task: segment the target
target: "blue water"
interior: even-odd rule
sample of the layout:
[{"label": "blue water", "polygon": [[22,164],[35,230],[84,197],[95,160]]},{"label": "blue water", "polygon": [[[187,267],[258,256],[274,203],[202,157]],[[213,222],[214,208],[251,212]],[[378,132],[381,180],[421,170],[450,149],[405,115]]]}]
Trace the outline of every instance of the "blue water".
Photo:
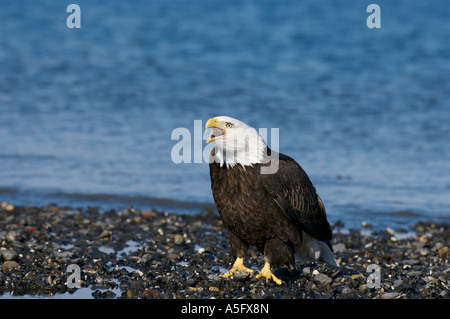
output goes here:
[{"label": "blue water", "polygon": [[194,120],[205,120],[216,115],[230,115],[259,128],[279,128],[279,150],[295,158],[309,174],[325,204],[331,221],[342,220],[347,226],[358,225],[364,220],[375,225],[403,225],[419,219],[450,220],[450,6],[447,0],[375,1],[381,8],[381,29],[369,29],[366,24],[368,1],[98,1],[76,0],[81,9],[81,29],[69,29],[66,25],[68,3],[47,0],[37,1],[5,1],[0,11],[0,200],[39,205],[54,202],[77,206],[102,205],[111,207],[128,204],[147,207],[175,205],[179,211],[194,211],[204,209],[187,203],[213,203],[207,163],[174,164],[171,158],[172,147],[178,142],[171,139],[172,131],[179,127],[187,128],[194,136]]}]

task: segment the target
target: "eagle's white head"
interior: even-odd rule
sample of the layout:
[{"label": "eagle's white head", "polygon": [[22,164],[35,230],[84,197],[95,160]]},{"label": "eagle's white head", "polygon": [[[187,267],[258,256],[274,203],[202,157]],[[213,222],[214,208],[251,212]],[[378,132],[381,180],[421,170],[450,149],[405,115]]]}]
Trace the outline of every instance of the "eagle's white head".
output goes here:
[{"label": "eagle's white head", "polygon": [[208,120],[204,130],[211,129],[210,137],[207,139],[207,143],[215,141],[215,159],[222,167],[225,162],[227,168],[240,164],[244,167],[263,162],[267,147],[266,143],[260,135],[255,129],[236,119],[225,116],[218,116]]}]

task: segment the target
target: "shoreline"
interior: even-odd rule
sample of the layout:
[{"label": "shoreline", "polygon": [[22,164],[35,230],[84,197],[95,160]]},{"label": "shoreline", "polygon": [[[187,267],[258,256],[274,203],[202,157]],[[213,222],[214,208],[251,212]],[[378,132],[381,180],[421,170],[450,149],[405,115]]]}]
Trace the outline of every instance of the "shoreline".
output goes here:
[{"label": "shoreline", "polygon": [[[196,215],[211,211],[218,214],[211,194],[210,200],[196,201],[196,200],[146,196],[139,194],[119,194],[103,192],[94,193],[72,192],[66,192],[54,190],[25,190],[12,187],[0,187],[0,202],[5,201],[20,204],[20,206],[45,206],[54,203],[60,207],[70,207],[74,209],[86,210],[94,206],[100,211],[107,211],[113,208],[118,211],[131,205],[135,208],[143,210],[150,209],[160,211],[168,211],[177,215]],[[366,210],[362,208],[352,207],[342,208],[330,207],[326,204],[328,217],[330,224],[339,223],[343,220],[346,228],[360,229],[362,223],[369,223],[373,229],[382,230],[388,226],[392,228],[408,228],[418,222],[426,220],[432,220],[437,223],[450,223],[450,218],[440,211],[440,213],[426,212],[405,207],[386,207],[379,209]]]},{"label": "shoreline", "polygon": [[[334,238],[332,242],[340,267],[334,267],[320,263],[296,264],[296,270],[277,269],[275,274],[285,282],[280,286],[239,272],[230,278],[219,277],[232,266],[234,259],[229,248],[227,233],[217,215],[211,212],[193,216],[138,209],[128,207],[119,211],[111,210],[100,212],[98,208],[78,209],[54,205],[25,207],[0,202],[0,299],[18,297],[100,299],[121,298],[189,299],[209,298],[226,299],[244,298],[249,299],[342,299],[450,299],[450,224],[419,221],[409,229],[372,230],[368,228],[344,229],[337,223],[333,224]],[[264,263],[263,256],[251,247],[245,258],[246,266],[258,273]],[[70,288],[68,266],[79,265],[79,280],[75,279],[80,288]]]}]

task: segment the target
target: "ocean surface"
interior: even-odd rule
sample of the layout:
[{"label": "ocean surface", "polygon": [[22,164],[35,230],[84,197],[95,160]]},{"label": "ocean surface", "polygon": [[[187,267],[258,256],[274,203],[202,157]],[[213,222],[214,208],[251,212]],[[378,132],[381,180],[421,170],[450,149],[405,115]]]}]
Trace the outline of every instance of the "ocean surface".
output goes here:
[{"label": "ocean surface", "polygon": [[[194,160],[207,146],[194,123],[204,125],[208,118],[219,115],[235,117],[257,128],[267,128],[270,145],[272,127],[279,130],[279,151],[296,159],[310,176],[326,206],[330,222],[341,221],[348,227],[358,227],[363,220],[377,227],[402,227],[418,220],[450,221],[450,5],[448,0],[353,1],[209,1],[111,1],[73,0],[81,9],[81,28],[68,29],[66,21],[71,13],[65,12],[69,1],[5,1],[0,11],[0,200],[19,205],[43,205],[50,202],[77,207],[97,206],[116,209],[129,205],[144,208],[158,208],[194,214],[213,207],[208,163]],[[191,145],[191,162],[176,164],[171,150],[180,142]],[[381,28],[368,29],[366,8],[372,2],[381,7]],[[180,128],[189,133],[181,142],[172,133]]]}]

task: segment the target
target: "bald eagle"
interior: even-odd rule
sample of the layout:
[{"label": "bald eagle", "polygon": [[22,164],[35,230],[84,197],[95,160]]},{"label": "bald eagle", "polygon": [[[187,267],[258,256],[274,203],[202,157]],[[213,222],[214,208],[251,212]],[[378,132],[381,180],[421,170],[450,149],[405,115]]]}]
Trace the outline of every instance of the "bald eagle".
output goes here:
[{"label": "bald eagle", "polygon": [[253,272],[253,270],[244,266],[243,259],[249,246],[253,246],[264,255],[265,264],[256,278],[265,278],[281,285],[281,281],[271,272],[271,265],[293,269],[295,265],[295,257],[306,262],[318,260],[337,266],[331,243],[332,229],[327,220],[326,212],[322,201],[308,176],[299,164],[289,156],[271,151],[264,140],[255,129],[236,119],[224,115],[208,119],[204,130],[212,129],[207,144],[214,141],[215,145],[210,154],[210,173],[212,194],[219,214],[228,233],[232,254],[236,258],[232,268],[224,276],[232,276],[236,271]]}]

